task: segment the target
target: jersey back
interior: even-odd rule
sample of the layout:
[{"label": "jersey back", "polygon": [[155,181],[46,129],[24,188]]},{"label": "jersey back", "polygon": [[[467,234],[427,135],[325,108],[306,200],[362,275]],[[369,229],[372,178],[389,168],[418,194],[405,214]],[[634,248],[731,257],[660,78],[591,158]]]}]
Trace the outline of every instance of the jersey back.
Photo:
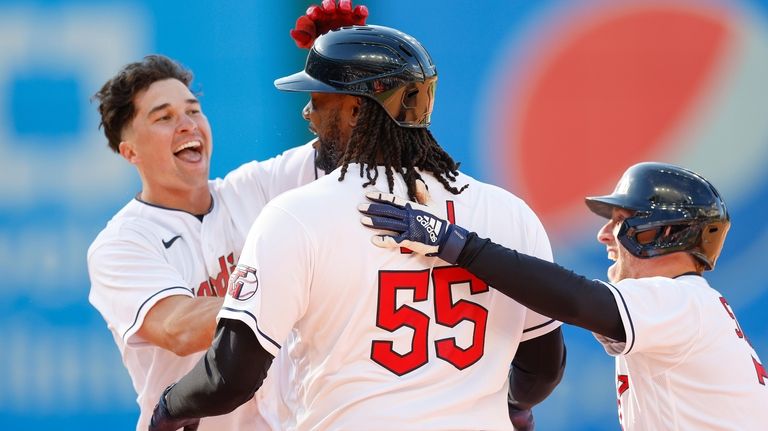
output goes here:
[{"label": "jersey back", "polygon": [[[352,165],[345,180],[338,182],[338,171],[301,189],[289,192],[269,204],[252,227],[219,318],[240,319],[253,329],[263,347],[275,355],[282,347],[296,371],[293,406],[296,429],[374,429],[378,428],[431,430],[468,429],[498,430],[511,428],[506,406],[507,374],[519,342],[553,331],[560,323],[535,313],[494,290],[468,272],[436,258],[420,256],[407,251],[381,250],[370,243],[372,231],[360,225],[357,205],[364,200],[363,180],[355,175],[360,167]],[[547,260],[552,258],[548,239],[539,220],[521,200],[502,190],[460,174],[456,185],[470,184],[464,192],[454,196],[432,177],[424,173],[437,215],[453,220],[483,236],[490,235],[505,245]],[[398,176],[393,193],[406,196],[406,187]],[[378,189],[387,192],[382,170]]]}]

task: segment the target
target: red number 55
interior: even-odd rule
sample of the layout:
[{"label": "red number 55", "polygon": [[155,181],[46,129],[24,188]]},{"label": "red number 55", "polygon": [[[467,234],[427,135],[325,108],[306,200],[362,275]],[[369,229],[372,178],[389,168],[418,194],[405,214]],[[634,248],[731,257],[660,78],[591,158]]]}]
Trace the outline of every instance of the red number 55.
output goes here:
[{"label": "red number 55", "polygon": [[[385,368],[398,375],[404,375],[426,364],[428,360],[428,336],[430,316],[407,305],[397,306],[397,291],[404,290],[412,292],[413,302],[428,301],[430,278],[430,270],[418,271],[379,271],[377,326],[391,333],[402,327],[410,327],[413,331],[410,351],[401,355],[393,349],[393,342],[384,340],[372,340],[371,359]],[[483,357],[488,310],[478,304],[462,299],[453,303],[453,286],[464,284],[469,286],[469,294],[474,295],[488,292],[488,285],[462,268],[452,266],[435,268],[431,271],[432,285],[434,289],[434,312],[435,324],[453,328],[464,320],[474,323],[472,343],[466,350],[457,345],[455,338],[446,338],[435,341],[436,356],[450,363],[460,370],[468,367]]]}]

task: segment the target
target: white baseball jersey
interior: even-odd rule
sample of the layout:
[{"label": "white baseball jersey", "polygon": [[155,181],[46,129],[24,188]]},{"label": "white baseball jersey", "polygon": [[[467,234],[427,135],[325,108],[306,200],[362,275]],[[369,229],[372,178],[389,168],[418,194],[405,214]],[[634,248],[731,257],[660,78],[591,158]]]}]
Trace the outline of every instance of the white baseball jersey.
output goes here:
[{"label": "white baseball jersey", "polygon": [[704,278],[696,275],[686,275],[676,278],[656,277],[623,280],[613,285],[607,283],[616,300],[626,332],[626,342],[617,342],[601,335],[595,335],[609,354],[616,357],[616,378],[620,421],[625,431],[648,430],[737,430],[741,431],[764,430],[768,428],[768,376],[759,358],[743,333],[729,305],[719,292],[711,288]]},{"label": "white baseball jersey", "polygon": [[[339,170],[300,189],[288,192],[267,204],[251,230],[219,317],[240,320],[249,325],[265,349],[275,356],[282,346],[296,372],[293,405],[295,423],[286,429],[315,430],[409,430],[512,430],[507,410],[508,369],[520,342],[554,331],[561,323],[533,312],[491,288],[465,270],[434,257],[424,257],[401,250],[379,249],[370,243],[373,232],[361,225],[357,205],[365,200],[358,165],[350,165],[345,181],[338,182]],[[430,175],[424,174],[437,214],[512,248],[551,261],[550,243],[539,220],[525,203],[508,192],[460,174],[456,184],[470,187],[457,196],[450,193]],[[402,178],[396,175],[394,193],[408,196]],[[384,171],[381,167],[377,189],[388,192]]]},{"label": "white baseball jersey", "polygon": [[[146,431],[155,404],[164,389],[190,371],[204,352],[181,357],[172,352],[150,344],[136,335],[148,311],[160,300],[173,295],[198,296],[223,296],[251,224],[267,202],[284,191],[307,183],[315,179],[314,150],[308,143],[267,161],[247,163],[220,179],[209,181],[212,198],[212,207],[202,220],[187,212],[155,206],[133,199],[113,217],[89,248],[88,263],[91,285],[89,300],[105,319],[131,377],[141,411],[136,430]],[[256,402],[249,402],[231,414],[202,420],[199,430],[255,430],[260,420]]]}]

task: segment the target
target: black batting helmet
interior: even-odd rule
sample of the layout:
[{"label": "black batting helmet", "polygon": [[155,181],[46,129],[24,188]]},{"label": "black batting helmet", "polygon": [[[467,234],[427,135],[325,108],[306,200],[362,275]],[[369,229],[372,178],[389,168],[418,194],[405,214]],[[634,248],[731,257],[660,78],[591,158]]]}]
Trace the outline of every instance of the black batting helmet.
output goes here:
[{"label": "black batting helmet", "polygon": [[284,91],[338,93],[369,97],[377,101],[397,124],[403,127],[427,127],[430,123],[430,118],[433,107],[437,72],[430,56],[423,46],[414,38],[402,32],[388,27],[370,25],[345,27],[331,31],[317,38],[309,52],[304,70],[289,76],[278,79],[274,83],[277,88]]},{"label": "black batting helmet", "polygon": [[687,169],[664,163],[647,162],[633,165],[625,172],[611,195],[585,198],[586,204],[595,213],[606,218],[612,218],[612,209],[616,207],[634,211],[634,215],[624,220],[618,234],[618,240],[634,257],[647,258],[682,251],[690,253],[704,264],[707,270],[713,269],[720,253],[730,224],[730,220],[724,201],[714,186],[701,176]]}]

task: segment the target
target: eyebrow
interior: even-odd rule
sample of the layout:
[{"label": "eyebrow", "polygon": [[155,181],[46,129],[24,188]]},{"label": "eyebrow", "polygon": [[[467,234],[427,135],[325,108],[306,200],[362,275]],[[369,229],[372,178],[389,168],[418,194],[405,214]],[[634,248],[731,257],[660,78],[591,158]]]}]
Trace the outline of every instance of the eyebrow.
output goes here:
[{"label": "eyebrow", "polygon": [[[170,103],[164,103],[162,104],[157,106],[153,108],[147,113],[147,117],[151,116],[154,113],[161,110],[165,109],[170,106]],[[194,98],[188,98],[190,99],[186,99],[186,103],[189,104],[194,104],[199,105],[200,103],[198,99]]]}]

